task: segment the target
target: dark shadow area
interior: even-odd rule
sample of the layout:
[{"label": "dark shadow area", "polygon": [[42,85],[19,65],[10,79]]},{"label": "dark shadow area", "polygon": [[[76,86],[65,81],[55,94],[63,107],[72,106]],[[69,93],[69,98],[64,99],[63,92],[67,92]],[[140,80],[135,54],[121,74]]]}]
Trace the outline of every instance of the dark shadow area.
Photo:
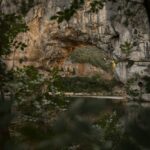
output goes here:
[{"label": "dark shadow area", "polygon": [[144,0],[144,6],[146,9],[149,21],[150,24],[150,0]]}]

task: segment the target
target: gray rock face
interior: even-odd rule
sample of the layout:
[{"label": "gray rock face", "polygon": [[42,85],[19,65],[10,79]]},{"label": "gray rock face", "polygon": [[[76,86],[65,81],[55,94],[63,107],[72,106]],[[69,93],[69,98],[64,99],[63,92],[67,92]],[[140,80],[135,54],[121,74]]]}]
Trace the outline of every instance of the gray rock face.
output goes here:
[{"label": "gray rock face", "polygon": [[[28,60],[24,63],[30,64],[34,64],[38,66],[42,65],[47,66],[59,64],[59,65],[63,65],[65,60],[69,55],[76,47],[80,47],[84,45],[94,45],[103,50],[111,56],[111,59],[115,59],[116,65],[115,72],[115,76],[121,81],[125,83],[128,79],[132,78],[135,74],[139,74],[141,76],[149,75],[149,71],[144,70],[149,70],[150,52],[150,26],[147,14],[143,4],[143,0],[133,0],[129,1],[125,0],[119,0],[116,2],[111,1],[107,2],[103,8],[96,13],[89,13],[88,11],[90,6],[89,5],[90,0],[86,0],[86,4],[73,16],[69,22],[65,21],[59,24],[55,21],[50,20],[51,17],[59,11],[70,6],[70,0],[34,0],[34,6],[30,8],[25,18],[28,25],[30,29],[27,33],[19,35],[18,38],[25,42],[28,46],[23,54],[17,52],[14,59],[18,59],[22,58]],[[5,0],[3,0],[1,8],[2,8],[4,12],[9,13],[17,10],[21,4],[21,0],[19,0],[16,5],[11,2],[11,5]],[[125,42],[131,46],[126,48]],[[121,45],[123,45],[125,50],[121,49]]]}]

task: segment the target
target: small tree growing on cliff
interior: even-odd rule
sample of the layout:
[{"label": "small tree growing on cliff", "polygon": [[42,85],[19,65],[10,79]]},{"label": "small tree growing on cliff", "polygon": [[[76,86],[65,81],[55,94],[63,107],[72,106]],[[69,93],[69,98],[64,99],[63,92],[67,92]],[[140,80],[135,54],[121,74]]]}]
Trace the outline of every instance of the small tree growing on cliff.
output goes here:
[{"label": "small tree growing on cliff", "polygon": [[125,43],[120,45],[121,51],[125,54],[127,55],[125,56],[129,56],[132,50],[133,46],[133,44],[127,41]]}]

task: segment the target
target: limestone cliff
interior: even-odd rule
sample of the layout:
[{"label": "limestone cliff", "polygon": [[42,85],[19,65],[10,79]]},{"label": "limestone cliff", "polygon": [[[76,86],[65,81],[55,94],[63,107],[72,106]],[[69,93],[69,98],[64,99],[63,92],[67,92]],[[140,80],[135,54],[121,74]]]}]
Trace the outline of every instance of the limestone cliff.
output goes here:
[{"label": "limestone cliff", "polygon": [[[105,52],[106,56],[104,59],[110,59],[106,62],[109,63],[113,60],[116,62],[115,75],[120,81],[125,82],[136,74],[140,75],[139,80],[142,76],[149,75],[150,67],[150,27],[147,12],[144,4],[144,0],[113,0],[106,2],[103,8],[96,13],[89,12],[89,6],[90,0],[86,0],[86,4],[81,8],[77,12],[68,22],[64,21],[59,24],[55,21],[49,19],[57,12],[66,8],[70,6],[71,0],[33,0],[29,3],[23,3],[27,5],[30,4],[30,7],[26,7],[25,13],[26,13],[25,19],[30,29],[27,33],[19,35],[17,39],[20,39],[28,45],[24,52],[16,52],[15,56],[11,56],[16,60],[16,66],[18,62],[17,60],[20,59],[23,64],[32,64],[38,67],[49,67],[53,65],[65,66],[67,64],[71,64],[73,63],[71,59],[68,59],[72,52],[78,48],[89,46],[97,47],[101,51]],[[10,13],[18,10],[19,6],[25,1],[19,0],[18,3],[9,2],[9,1],[3,0],[1,7],[5,13]],[[101,69],[97,68],[97,73],[101,72]],[[84,66],[80,67],[80,71]],[[94,67],[93,65],[90,67]]]}]

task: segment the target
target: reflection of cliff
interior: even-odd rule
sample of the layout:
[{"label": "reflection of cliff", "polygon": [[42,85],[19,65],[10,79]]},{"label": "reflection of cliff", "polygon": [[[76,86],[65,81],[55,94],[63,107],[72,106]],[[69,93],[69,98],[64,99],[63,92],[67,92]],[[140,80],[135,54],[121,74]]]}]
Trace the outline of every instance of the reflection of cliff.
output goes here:
[{"label": "reflection of cliff", "polygon": [[[19,35],[18,39],[20,39],[25,42],[28,46],[24,52],[19,53],[17,52],[15,56],[15,60],[21,60],[24,64],[30,64],[34,65],[38,67],[43,67],[47,68],[53,65],[62,65],[74,50],[78,47],[89,45],[94,45],[100,49],[103,49],[108,55],[112,56],[111,59],[117,59],[116,75],[122,82],[126,81],[128,76],[131,77],[140,70],[144,68],[143,75],[146,74],[145,69],[148,66],[143,63],[144,67],[141,67],[138,63],[134,63],[130,68],[127,68],[128,60],[143,62],[144,61],[149,61],[149,51],[150,47],[149,36],[149,29],[148,18],[142,0],[140,2],[132,1],[120,0],[116,2],[107,2],[103,9],[98,11],[98,13],[89,13],[89,0],[86,1],[86,5],[82,8],[73,16],[69,22],[63,22],[59,24],[55,21],[51,21],[50,18],[52,16],[58,11],[70,6],[70,0],[49,0],[41,1],[39,0],[29,11],[26,16],[26,20],[29,26],[30,31],[23,35]],[[121,50],[119,46],[126,41],[130,41],[129,42],[134,45],[127,59]],[[4,11],[12,12],[18,8],[13,5],[8,8],[5,1],[2,7]],[[16,65],[18,63],[20,62],[16,61]],[[123,60],[127,60],[124,63]]]}]

